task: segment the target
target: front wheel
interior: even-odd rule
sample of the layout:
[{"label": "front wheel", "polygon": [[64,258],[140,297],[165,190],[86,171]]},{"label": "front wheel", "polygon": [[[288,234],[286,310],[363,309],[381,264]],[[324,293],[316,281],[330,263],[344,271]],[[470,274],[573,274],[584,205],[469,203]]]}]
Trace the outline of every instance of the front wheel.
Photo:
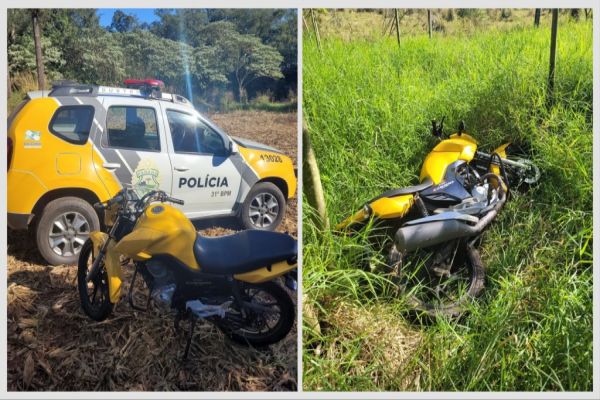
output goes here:
[{"label": "front wheel", "polygon": [[478,251],[474,247],[463,241],[453,241],[431,248],[419,249],[413,252],[404,254],[393,245],[388,256],[388,264],[394,273],[394,278],[412,311],[432,317],[442,316],[449,317],[458,317],[464,312],[469,302],[474,298],[479,295],[484,287],[485,270]]},{"label": "front wheel", "polygon": [[101,321],[107,318],[111,313],[114,305],[110,302],[107,272],[102,261],[99,272],[95,278],[86,283],[86,277],[92,267],[94,261],[93,246],[92,240],[88,239],[82,247],[79,258],[77,279],[81,305],[84,313],[94,320]]},{"label": "front wheel", "polygon": [[241,309],[234,304],[223,320],[216,325],[231,339],[236,342],[257,347],[267,346],[285,338],[293,326],[295,318],[295,307],[288,293],[280,286],[273,281],[260,284],[244,284],[242,295],[243,305]]}]

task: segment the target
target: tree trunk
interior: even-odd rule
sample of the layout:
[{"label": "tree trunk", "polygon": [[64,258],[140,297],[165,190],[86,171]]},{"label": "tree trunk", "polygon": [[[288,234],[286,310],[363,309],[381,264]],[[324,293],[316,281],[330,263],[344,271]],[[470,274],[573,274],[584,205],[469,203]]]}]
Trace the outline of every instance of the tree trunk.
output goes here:
[{"label": "tree trunk", "polygon": [[314,221],[318,227],[325,229],[329,229],[329,223],[327,215],[325,200],[322,187],[318,165],[314,152],[311,145],[309,133],[304,125],[302,134],[303,142],[303,192],[307,199],[308,204],[318,212]]},{"label": "tree trunk", "polygon": [[537,8],[535,9],[534,20],[534,27],[539,27],[541,13],[541,9]]},{"label": "tree trunk", "polygon": [[238,101],[241,103],[246,103],[245,87],[244,87],[243,83],[239,82],[238,83]]},{"label": "tree trunk", "polygon": [[12,88],[10,74],[7,74],[7,96],[9,99],[12,95]]},{"label": "tree trunk", "polygon": [[43,59],[41,43],[41,36],[39,22],[38,18],[39,16],[39,9],[32,9],[32,19],[34,38],[34,42],[36,58],[37,75],[38,83],[38,90],[45,90],[45,75]]}]

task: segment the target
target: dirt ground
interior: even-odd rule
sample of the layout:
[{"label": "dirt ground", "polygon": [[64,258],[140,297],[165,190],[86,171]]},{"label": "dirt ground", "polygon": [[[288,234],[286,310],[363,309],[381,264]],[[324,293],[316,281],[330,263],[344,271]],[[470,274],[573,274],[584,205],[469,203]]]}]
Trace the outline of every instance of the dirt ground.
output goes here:
[{"label": "dirt ground", "polygon": [[[7,373],[8,391],[31,390],[88,391],[92,390],[125,391],[168,391],[173,390],[226,391],[288,391],[297,389],[297,331],[295,327],[285,339],[269,348],[260,350],[239,346],[226,339],[220,331],[208,324],[197,324],[195,337],[187,362],[181,361],[185,343],[184,335],[175,333],[173,318],[154,311],[142,312],[134,311],[123,299],[116,307],[110,319],[99,323],[92,321],[81,311],[76,286],[76,266],[49,267],[35,249],[28,233],[8,231],[8,369]],[[230,134],[258,141],[280,149],[296,161],[297,136],[296,113],[282,114],[262,112],[237,112],[210,116],[214,121]],[[297,204],[294,198],[290,203],[285,219],[278,230],[297,236]],[[202,234],[216,235],[232,232],[231,226],[219,227],[218,221],[203,224]]]}]

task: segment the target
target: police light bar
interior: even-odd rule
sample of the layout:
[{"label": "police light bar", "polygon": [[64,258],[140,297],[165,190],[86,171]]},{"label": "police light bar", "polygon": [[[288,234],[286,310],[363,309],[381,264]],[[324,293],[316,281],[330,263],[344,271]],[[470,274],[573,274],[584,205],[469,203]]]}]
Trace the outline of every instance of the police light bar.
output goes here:
[{"label": "police light bar", "polygon": [[157,89],[163,89],[165,85],[161,80],[153,79],[127,79],[123,81],[127,88],[138,89],[144,89],[148,88]]}]

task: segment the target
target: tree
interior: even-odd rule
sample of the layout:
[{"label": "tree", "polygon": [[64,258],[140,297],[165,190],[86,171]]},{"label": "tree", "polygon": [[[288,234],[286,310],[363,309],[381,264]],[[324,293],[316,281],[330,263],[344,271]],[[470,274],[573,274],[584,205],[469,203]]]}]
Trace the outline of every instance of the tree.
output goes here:
[{"label": "tree", "polygon": [[116,10],[113,15],[112,22],[110,26],[110,30],[114,32],[118,32],[122,33],[127,32],[131,32],[139,27],[139,20],[135,16],[127,14],[120,10]]},{"label": "tree", "polygon": [[238,100],[243,102],[247,101],[247,85],[256,79],[262,77],[275,79],[283,77],[280,67],[284,57],[273,47],[262,43],[257,36],[238,33],[232,23],[221,21],[212,23],[204,30],[217,47],[217,53],[223,65],[232,77],[236,86]]},{"label": "tree", "polygon": [[37,73],[38,87],[41,91],[45,89],[45,75],[42,52],[41,36],[39,23],[39,19],[40,9],[32,9],[31,11],[33,32],[35,50],[36,60],[36,67]]}]

